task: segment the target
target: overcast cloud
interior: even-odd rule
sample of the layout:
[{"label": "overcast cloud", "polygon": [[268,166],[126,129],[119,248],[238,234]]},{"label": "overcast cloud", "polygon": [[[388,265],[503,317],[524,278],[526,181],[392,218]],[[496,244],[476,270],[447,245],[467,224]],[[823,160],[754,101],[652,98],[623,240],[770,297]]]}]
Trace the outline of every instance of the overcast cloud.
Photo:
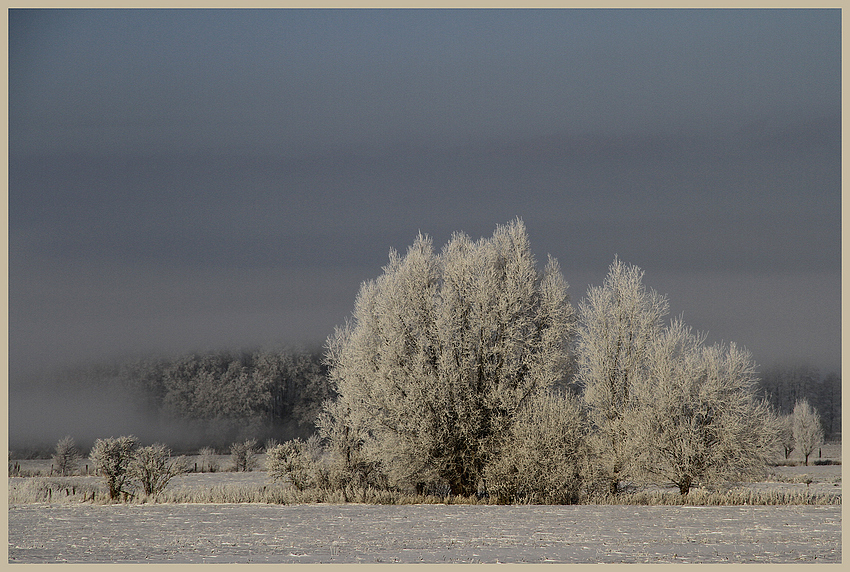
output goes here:
[{"label": "overcast cloud", "polygon": [[670,297],[671,312],[714,339],[745,345],[763,367],[780,360],[806,360],[827,370],[840,368],[841,108],[840,10],[464,11],[375,10],[165,11],[11,10],[9,16],[9,228],[11,384],[38,369],[132,354],[300,341],[319,344],[350,314],[361,281],[379,276],[390,248],[405,250],[421,230],[442,246],[456,229],[477,237],[520,215],[542,266],[548,253],[559,259],[575,304],[592,284],[601,284],[614,255],[645,270],[645,283]]}]

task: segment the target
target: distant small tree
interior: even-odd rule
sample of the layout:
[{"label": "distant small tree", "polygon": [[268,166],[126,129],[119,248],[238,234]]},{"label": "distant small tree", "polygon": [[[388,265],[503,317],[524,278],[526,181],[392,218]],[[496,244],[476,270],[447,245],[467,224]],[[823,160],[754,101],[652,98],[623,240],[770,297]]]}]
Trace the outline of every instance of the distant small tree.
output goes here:
[{"label": "distant small tree", "polygon": [[840,375],[833,371],[826,375],[821,384],[820,392],[820,397],[818,401],[818,411],[821,416],[825,434],[823,438],[828,439],[834,438],[836,434],[841,432],[841,400],[842,383]]},{"label": "distant small tree", "polygon": [[808,458],[815,449],[822,445],[824,437],[820,417],[818,413],[814,408],[810,406],[807,400],[804,399],[796,402],[793,413],[793,430],[794,440],[797,450],[805,457],[805,465],[808,466]]},{"label": "distant small tree", "polygon": [[146,495],[154,495],[162,491],[173,477],[186,472],[185,460],[182,456],[171,460],[171,451],[163,444],[155,444],[150,446],[138,449],[129,464],[128,469],[130,476],[141,484]]},{"label": "distant small tree", "polygon": [[240,471],[247,472],[251,471],[258,466],[258,461],[256,457],[257,449],[257,441],[254,439],[249,439],[242,442],[233,443],[230,448],[231,454],[231,462],[236,472]]},{"label": "distant small tree", "polygon": [[201,467],[201,472],[216,472],[219,468],[218,461],[218,457],[215,450],[211,447],[204,447],[199,450],[199,452]]},{"label": "distant small tree", "polygon": [[782,445],[785,459],[788,460],[790,453],[795,449],[795,442],[793,428],[793,415],[789,414],[781,417],[779,421],[779,440]]},{"label": "distant small tree", "polygon": [[53,459],[54,469],[59,475],[64,476],[72,474],[76,471],[81,454],[75,444],[74,440],[71,436],[67,436],[57,442]]},{"label": "distant small tree", "polygon": [[90,458],[94,464],[96,472],[105,477],[111,500],[119,500],[122,493],[126,496],[130,492],[125,489],[130,480],[129,467],[134,455],[138,443],[134,436],[122,436],[118,438],[96,439],[90,454]]}]

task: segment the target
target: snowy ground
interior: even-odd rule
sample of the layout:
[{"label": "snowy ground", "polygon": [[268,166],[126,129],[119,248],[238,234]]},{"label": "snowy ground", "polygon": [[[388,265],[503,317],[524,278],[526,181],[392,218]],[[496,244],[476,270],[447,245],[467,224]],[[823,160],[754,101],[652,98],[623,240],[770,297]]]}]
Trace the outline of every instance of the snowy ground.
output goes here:
[{"label": "snowy ground", "polygon": [[[498,506],[430,505],[384,506],[363,505],[169,504],[126,504],[106,505],[72,502],[9,505],[8,518],[9,561],[31,563],[63,562],[290,563],[457,562],[676,563],[749,562],[776,563],[809,562],[841,563],[841,506],[734,506],[714,507],[660,506]],[[841,465],[774,468],[776,474],[766,482],[744,485],[761,490],[807,491],[841,494]],[[203,489],[213,486],[261,487],[268,482],[264,470],[247,473],[197,473],[180,476],[168,484],[170,489]],[[78,475],[67,479],[102,487],[102,478]],[[9,478],[10,488],[26,479]]]},{"label": "snowy ground", "polygon": [[9,562],[85,562],[274,563],[475,562],[650,563],[655,562],[700,563],[719,562],[841,562],[841,506],[655,507],[613,506],[310,505],[284,506],[257,504],[103,505],[30,505],[9,507]]}]

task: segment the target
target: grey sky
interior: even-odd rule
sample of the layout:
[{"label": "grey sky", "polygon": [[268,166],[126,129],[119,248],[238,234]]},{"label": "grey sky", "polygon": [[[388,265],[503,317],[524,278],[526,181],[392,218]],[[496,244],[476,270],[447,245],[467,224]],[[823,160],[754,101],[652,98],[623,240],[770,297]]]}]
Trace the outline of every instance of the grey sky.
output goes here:
[{"label": "grey sky", "polygon": [[9,11],[9,118],[10,378],[42,367],[127,354],[295,341],[322,342],[351,311],[360,282],[378,275],[391,247],[404,251],[421,229],[442,246],[455,229],[479,237],[519,215],[524,219],[540,263],[549,253],[560,260],[574,303],[603,278],[615,254],[646,271],[645,283],[670,297],[672,313],[716,339],[748,346],[759,363],[804,359],[831,370],[840,367],[841,17],[839,10],[465,11],[374,10],[168,11]]}]

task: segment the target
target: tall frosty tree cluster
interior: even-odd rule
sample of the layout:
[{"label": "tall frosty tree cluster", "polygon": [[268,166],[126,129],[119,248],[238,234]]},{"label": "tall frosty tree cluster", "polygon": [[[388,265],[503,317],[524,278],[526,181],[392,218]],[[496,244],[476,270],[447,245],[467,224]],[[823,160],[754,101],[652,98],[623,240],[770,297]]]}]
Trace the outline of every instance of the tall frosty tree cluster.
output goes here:
[{"label": "tall frosty tree cluster", "polygon": [[453,494],[475,494],[484,469],[521,406],[534,395],[553,386],[567,374],[569,341],[573,326],[573,311],[568,299],[566,283],[554,258],[541,273],[536,267],[524,224],[519,221],[497,228],[492,238],[475,241],[457,232],[438,255],[434,252],[431,240],[420,235],[404,257],[393,251],[381,277],[362,285],[350,323],[329,340],[330,375],[340,398],[333,409],[355,439],[351,446],[360,449],[367,458],[381,463],[392,483],[399,485],[421,484],[438,479],[447,482]]},{"label": "tall frosty tree cluster", "polygon": [[[420,235],[404,256],[392,251],[381,276],[362,285],[350,321],[328,340],[329,375],[338,399],[327,403],[317,423],[336,460],[341,481],[421,490],[432,483],[444,483],[454,495],[474,495],[481,485],[505,499],[544,499],[574,502],[583,487],[616,494],[624,483],[642,480],[675,484],[684,495],[692,485],[758,470],[772,451],[779,430],[773,410],[755,397],[756,377],[750,354],[736,346],[709,346],[678,319],[666,324],[667,299],[642,285],[643,271],[615,259],[602,286],[590,288],[576,315],[570,303],[566,283],[554,258],[539,271],[521,219],[497,228],[492,237],[475,241],[459,232],[436,254],[431,239]],[[581,390],[577,395],[561,391],[570,382]]]}]

